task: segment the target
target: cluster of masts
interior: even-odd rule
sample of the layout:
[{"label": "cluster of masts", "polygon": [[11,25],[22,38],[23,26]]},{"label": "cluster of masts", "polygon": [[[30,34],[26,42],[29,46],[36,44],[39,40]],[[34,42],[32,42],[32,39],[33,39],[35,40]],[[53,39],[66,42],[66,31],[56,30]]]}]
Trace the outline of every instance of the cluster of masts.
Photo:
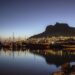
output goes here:
[{"label": "cluster of masts", "polygon": [[20,41],[24,41],[28,38],[26,36],[24,37],[17,37],[14,35],[14,31],[13,34],[11,37],[0,37],[0,42],[3,42],[1,43],[6,42],[13,42]]}]

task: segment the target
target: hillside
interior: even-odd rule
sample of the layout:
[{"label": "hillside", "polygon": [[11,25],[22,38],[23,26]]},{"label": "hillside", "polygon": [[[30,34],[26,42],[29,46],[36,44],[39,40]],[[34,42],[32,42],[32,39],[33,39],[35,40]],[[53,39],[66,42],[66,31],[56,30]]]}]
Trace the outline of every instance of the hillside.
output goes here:
[{"label": "hillside", "polygon": [[45,31],[41,33],[30,37],[31,38],[39,38],[46,37],[59,36],[75,36],[75,27],[70,27],[68,24],[64,23],[57,23],[54,25],[48,25],[45,30]]}]

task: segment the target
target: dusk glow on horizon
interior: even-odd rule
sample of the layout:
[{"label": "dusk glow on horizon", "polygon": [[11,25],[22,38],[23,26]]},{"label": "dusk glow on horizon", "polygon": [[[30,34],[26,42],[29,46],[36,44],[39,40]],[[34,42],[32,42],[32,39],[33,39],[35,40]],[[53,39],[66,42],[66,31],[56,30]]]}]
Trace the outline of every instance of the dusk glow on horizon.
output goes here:
[{"label": "dusk glow on horizon", "polygon": [[22,36],[20,37],[30,36],[40,33],[44,31],[47,25],[53,25],[57,22],[64,23],[68,23],[70,26],[75,27],[75,0],[0,0],[0,37],[7,37],[12,36],[13,31],[15,35],[15,37],[17,37]]}]

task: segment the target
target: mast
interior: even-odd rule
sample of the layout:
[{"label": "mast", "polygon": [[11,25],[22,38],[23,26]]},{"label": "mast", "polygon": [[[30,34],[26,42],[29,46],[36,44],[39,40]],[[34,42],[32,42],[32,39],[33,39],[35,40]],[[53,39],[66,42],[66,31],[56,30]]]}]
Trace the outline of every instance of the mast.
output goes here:
[{"label": "mast", "polygon": [[15,48],[15,43],[14,38],[15,40],[14,33],[13,31],[12,43],[12,50],[16,49]]},{"label": "mast", "polygon": [[13,43],[15,38],[14,35],[14,31],[13,33]]}]

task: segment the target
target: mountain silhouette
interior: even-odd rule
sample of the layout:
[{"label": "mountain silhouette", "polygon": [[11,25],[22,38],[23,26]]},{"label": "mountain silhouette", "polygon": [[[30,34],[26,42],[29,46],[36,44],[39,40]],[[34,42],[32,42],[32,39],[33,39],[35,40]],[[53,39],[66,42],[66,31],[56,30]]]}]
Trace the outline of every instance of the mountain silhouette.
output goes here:
[{"label": "mountain silhouette", "polygon": [[33,38],[37,38],[48,37],[57,36],[55,37],[62,36],[75,36],[75,27],[70,27],[68,24],[64,23],[57,23],[54,25],[48,25],[45,30],[45,31],[39,34],[32,36],[30,37]]}]

